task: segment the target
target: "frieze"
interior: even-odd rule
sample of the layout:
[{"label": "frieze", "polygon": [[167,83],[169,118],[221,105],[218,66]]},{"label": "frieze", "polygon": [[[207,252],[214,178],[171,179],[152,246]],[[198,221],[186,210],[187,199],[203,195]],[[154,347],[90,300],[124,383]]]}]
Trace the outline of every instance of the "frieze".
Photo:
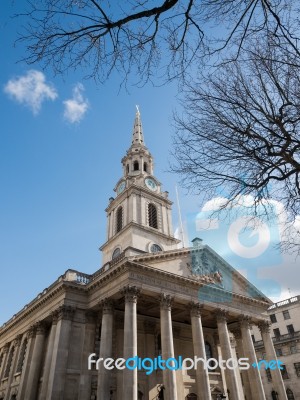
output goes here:
[{"label": "frieze", "polygon": [[[165,281],[162,280],[157,278],[151,277],[137,273],[133,272],[129,272],[129,278],[137,279],[138,280],[143,283],[145,283],[161,288],[169,289],[186,294],[187,292],[186,287],[182,287],[182,286],[171,282]],[[195,290],[196,295],[197,294],[197,290]]]}]

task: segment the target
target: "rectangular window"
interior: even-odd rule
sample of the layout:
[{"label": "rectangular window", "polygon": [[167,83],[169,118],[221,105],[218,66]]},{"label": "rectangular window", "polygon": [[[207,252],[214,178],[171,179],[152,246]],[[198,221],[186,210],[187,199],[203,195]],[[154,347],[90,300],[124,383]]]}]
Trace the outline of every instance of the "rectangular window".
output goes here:
[{"label": "rectangular window", "polygon": [[282,350],[282,348],[277,348],[275,349],[276,351],[276,356],[279,357],[283,355]]},{"label": "rectangular window", "polygon": [[298,363],[294,363],[295,371],[297,376],[300,377],[300,362],[296,362]]},{"label": "rectangular window", "polygon": [[284,310],[286,311],[283,311],[283,314],[284,320],[290,319],[291,318],[288,310]]},{"label": "rectangular window", "polygon": [[287,329],[289,334],[292,335],[293,335],[295,331],[294,332],[294,328],[292,324],[288,325],[287,324]]},{"label": "rectangular window", "polygon": [[270,319],[272,323],[276,323],[277,321],[276,315],[275,314],[271,314],[270,317]]},{"label": "rectangular window", "polygon": [[287,379],[289,379],[288,373],[285,365],[282,365],[281,367],[281,371],[282,377],[284,380]]},{"label": "rectangular window", "polygon": [[273,328],[273,331],[275,338],[279,338],[280,336],[280,332],[279,328],[275,328],[274,330]]},{"label": "rectangular window", "polygon": [[293,354],[297,353],[297,346],[296,345],[292,345],[291,347],[290,345],[290,353]]}]

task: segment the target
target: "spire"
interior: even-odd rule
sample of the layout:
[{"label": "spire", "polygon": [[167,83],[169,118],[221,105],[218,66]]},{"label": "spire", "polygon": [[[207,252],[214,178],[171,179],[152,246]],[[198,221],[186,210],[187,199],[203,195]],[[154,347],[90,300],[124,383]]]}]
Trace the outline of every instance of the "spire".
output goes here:
[{"label": "spire", "polygon": [[132,145],[140,145],[144,146],[144,142],[142,126],[139,108],[140,107],[136,106],[137,111],[136,112],[134,124],[133,131]]}]

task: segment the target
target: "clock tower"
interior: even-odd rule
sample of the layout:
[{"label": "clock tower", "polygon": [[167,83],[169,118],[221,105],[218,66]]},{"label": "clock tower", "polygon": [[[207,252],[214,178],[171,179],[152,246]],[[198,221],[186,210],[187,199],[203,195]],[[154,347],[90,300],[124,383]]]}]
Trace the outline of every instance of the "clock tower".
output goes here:
[{"label": "clock tower", "polygon": [[137,107],[134,124],[131,145],[122,160],[123,175],[114,188],[116,194],[115,198],[111,198],[106,210],[107,216],[107,240],[100,248],[103,254],[103,261],[104,265],[122,254],[130,256],[153,252],[166,251],[176,249],[180,241],[173,236],[171,209],[172,203],[168,198],[168,192],[162,192],[161,183],[154,177],[153,162],[153,157],[145,145],[140,113]]}]

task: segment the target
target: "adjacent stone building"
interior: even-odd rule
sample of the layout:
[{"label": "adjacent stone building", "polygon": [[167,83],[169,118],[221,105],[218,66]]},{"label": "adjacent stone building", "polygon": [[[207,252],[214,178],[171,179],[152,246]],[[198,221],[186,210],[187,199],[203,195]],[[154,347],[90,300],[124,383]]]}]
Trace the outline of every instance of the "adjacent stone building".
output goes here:
[{"label": "adjacent stone building", "polygon": [[[282,375],[285,386],[288,400],[293,400],[300,399],[300,296],[295,296],[276,303],[269,307],[268,312],[271,324],[271,334],[277,357],[283,363]],[[269,370],[262,370],[262,379],[267,399],[273,400],[277,399],[272,377]],[[258,360],[262,360],[266,358],[266,353],[262,339],[259,330],[253,326],[253,338]]]},{"label": "adjacent stone building", "polygon": [[[207,370],[200,362],[197,369],[175,370],[172,361],[168,370],[157,369],[147,375],[147,369],[105,369],[100,361],[99,369],[88,369],[88,356],[94,353],[102,358],[137,357],[154,359],[160,356],[164,360],[175,357],[229,360],[236,362],[237,357],[247,357],[251,364],[257,362],[254,346],[251,336],[250,323],[260,326],[267,359],[276,359],[267,314],[271,301],[259,291],[209,247],[196,237],[191,248],[180,248],[180,243],[173,235],[171,208],[172,203],[154,175],[152,155],[145,146],[139,110],[135,118],[131,146],[122,160],[123,175],[115,187],[116,197],[110,199],[107,209],[107,241],[102,245],[103,267],[91,275],[72,270],[67,271],[0,328],[0,400],[7,400],[152,400],[156,399],[173,400],[208,400],[226,398],[232,400],[266,400],[260,373],[256,367],[245,370],[222,368],[212,362]],[[281,400],[287,399],[280,371],[275,369],[272,373],[272,384]]]}]

